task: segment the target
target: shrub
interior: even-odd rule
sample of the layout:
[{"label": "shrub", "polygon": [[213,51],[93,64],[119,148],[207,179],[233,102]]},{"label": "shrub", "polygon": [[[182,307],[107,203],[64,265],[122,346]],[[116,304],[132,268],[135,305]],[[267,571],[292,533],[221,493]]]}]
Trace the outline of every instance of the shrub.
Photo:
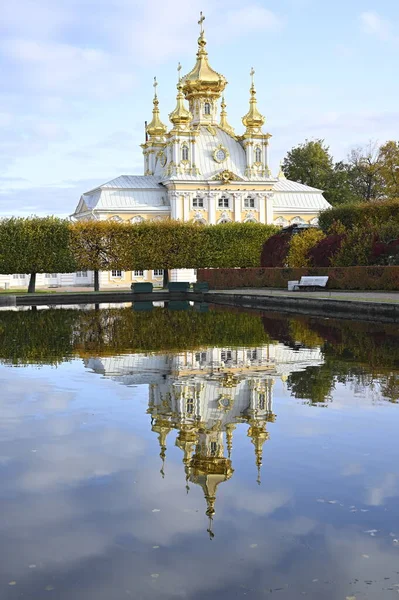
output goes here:
[{"label": "shrub", "polygon": [[276,234],[270,237],[263,245],[260,262],[262,267],[286,267],[288,251],[289,253],[290,242],[293,235],[292,228],[287,228],[280,231]]},{"label": "shrub", "polygon": [[287,257],[287,262],[289,267],[304,267],[311,266],[311,261],[308,255],[309,250],[324,238],[325,234],[320,229],[312,228],[311,229],[307,229],[296,235],[292,236]]},{"label": "shrub", "polygon": [[341,222],[347,230],[357,225],[365,224],[371,221],[377,224],[382,224],[390,220],[394,221],[399,227],[399,198],[394,200],[351,204],[343,205],[331,208],[321,213],[319,217],[319,224],[321,228],[325,233],[329,233],[330,229],[334,222]]},{"label": "shrub", "polygon": [[331,260],[339,250],[346,235],[336,233],[323,238],[314,246],[308,251],[308,259],[311,265],[315,267],[327,267],[331,265]]}]

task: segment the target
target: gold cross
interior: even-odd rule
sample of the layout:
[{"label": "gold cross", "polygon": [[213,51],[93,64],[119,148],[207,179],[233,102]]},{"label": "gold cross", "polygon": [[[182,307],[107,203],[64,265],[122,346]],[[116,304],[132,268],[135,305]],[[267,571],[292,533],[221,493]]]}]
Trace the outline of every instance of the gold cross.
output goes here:
[{"label": "gold cross", "polygon": [[156,99],[157,96],[157,87],[158,85],[156,77],[154,77],[154,81],[153,85],[154,89],[154,95]]},{"label": "gold cross", "polygon": [[200,18],[198,22],[198,24],[200,25],[201,31],[201,35],[203,32],[203,23],[205,19],[205,16],[203,16],[202,10],[200,13]]},{"label": "gold cross", "polygon": [[182,68],[181,64],[179,61],[177,69],[178,71],[178,77],[179,83],[181,78],[180,76],[180,72]]},{"label": "gold cross", "polygon": [[252,66],[250,73],[252,85],[254,84],[254,77],[255,71],[253,67]]}]

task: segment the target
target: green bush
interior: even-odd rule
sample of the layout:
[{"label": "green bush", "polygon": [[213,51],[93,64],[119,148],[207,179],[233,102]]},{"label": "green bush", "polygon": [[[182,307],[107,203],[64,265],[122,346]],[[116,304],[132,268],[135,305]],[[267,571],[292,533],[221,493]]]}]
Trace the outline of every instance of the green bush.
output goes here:
[{"label": "green bush", "polygon": [[295,235],[291,238],[289,250],[287,258],[288,267],[294,268],[298,268],[311,266],[311,261],[308,254],[310,249],[312,248],[326,236],[320,229],[311,228]]},{"label": "green bush", "polygon": [[319,224],[321,228],[325,233],[329,233],[331,228],[336,221],[342,223],[347,230],[355,226],[372,222],[376,224],[381,224],[390,220],[396,223],[399,229],[399,198],[394,200],[373,202],[364,203],[348,204],[334,207],[322,212],[319,217]]}]

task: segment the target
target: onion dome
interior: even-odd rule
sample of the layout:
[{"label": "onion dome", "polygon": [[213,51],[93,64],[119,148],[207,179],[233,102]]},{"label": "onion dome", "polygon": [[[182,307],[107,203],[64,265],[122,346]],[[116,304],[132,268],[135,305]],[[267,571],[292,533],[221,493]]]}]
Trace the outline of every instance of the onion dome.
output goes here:
[{"label": "onion dome", "polygon": [[169,118],[175,127],[180,128],[186,128],[190,123],[192,119],[192,115],[189,110],[185,106],[184,101],[184,97],[182,85],[182,81],[180,77],[181,66],[179,62],[178,68],[179,76],[179,80],[177,86],[178,93],[177,96],[177,102],[176,107],[172,113],[170,113]]},{"label": "onion dome", "polygon": [[156,89],[158,84],[155,76],[154,78],[154,88],[153,111],[153,117],[151,121],[147,126],[146,130],[148,135],[152,138],[157,137],[162,137],[166,134],[167,130],[167,126],[163,124],[161,120],[160,121],[159,102],[157,96]]},{"label": "onion dome", "polygon": [[253,132],[258,133],[261,129],[265,122],[265,117],[258,111],[257,104],[256,93],[253,76],[255,72],[252,67],[250,74],[251,74],[252,82],[250,90],[250,107],[248,112],[242,119],[243,124],[246,128],[247,132]]},{"label": "onion dome", "polygon": [[203,22],[205,18],[202,13],[199,22],[201,29],[200,36],[198,39],[198,45],[197,60],[193,69],[186,75],[182,78],[183,90],[185,97],[189,100],[196,97],[219,98],[227,83],[225,77],[211,68],[208,62],[208,54],[206,50],[206,41],[203,26]]}]

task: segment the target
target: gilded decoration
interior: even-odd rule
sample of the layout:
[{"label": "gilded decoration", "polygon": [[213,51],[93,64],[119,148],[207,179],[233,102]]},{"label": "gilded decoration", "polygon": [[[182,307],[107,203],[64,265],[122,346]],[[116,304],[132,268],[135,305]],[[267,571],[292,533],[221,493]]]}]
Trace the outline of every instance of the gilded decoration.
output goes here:
[{"label": "gilded decoration", "polygon": [[229,395],[225,394],[221,394],[218,399],[218,407],[223,410],[226,411],[232,410],[231,409],[233,405],[233,398]]},{"label": "gilded decoration", "polygon": [[161,138],[165,135],[167,131],[167,127],[161,122],[160,118],[159,107],[159,103],[156,90],[158,85],[156,78],[154,76],[154,88],[153,111],[153,117],[151,121],[147,126],[146,131],[150,138]]},{"label": "gilded decoration", "polygon": [[239,179],[234,173],[228,170],[225,170],[221,172],[212,177],[212,180],[217,181],[221,181],[223,185],[224,184],[228,184],[232,181],[238,181]]}]

